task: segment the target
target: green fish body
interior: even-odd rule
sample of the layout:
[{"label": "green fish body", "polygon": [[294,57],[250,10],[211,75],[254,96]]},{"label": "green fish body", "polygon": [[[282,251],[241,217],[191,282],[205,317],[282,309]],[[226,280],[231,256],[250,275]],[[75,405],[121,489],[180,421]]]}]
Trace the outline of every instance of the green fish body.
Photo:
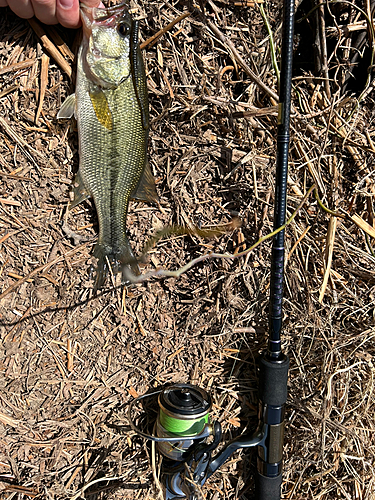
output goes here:
[{"label": "green fish body", "polygon": [[149,119],[149,110],[145,71],[138,41],[138,23],[132,20],[126,6],[122,5],[110,8],[88,8],[81,5],[81,14],[84,36],[78,55],[76,92],[66,100],[57,117],[66,118],[75,114],[78,128],[80,162],[73,189],[74,197],[71,207],[92,196],[99,220],[99,238],[93,254],[98,260],[96,282],[96,288],[101,287],[107,275],[109,262],[114,272],[122,271],[123,281],[127,281],[127,271],[129,267],[138,275],[139,269],[126,235],[126,218],[130,197],[156,203],[157,197],[154,182],[147,160],[147,150]]}]

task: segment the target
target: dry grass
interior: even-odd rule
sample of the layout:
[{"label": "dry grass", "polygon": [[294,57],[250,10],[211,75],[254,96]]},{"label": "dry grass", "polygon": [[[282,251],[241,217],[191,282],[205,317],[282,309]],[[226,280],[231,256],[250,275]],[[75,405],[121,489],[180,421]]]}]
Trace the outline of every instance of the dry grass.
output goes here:
[{"label": "dry grass", "polygon": [[[97,231],[96,213],[91,204],[83,204],[66,215],[70,184],[78,163],[76,131],[72,125],[56,122],[56,114],[65,96],[71,93],[72,55],[76,50],[75,33],[43,26],[44,34],[6,10],[1,10],[0,75],[0,180],[0,319],[1,323],[0,368],[0,464],[1,498],[72,499],[158,498],[151,465],[151,448],[127,430],[126,407],[131,398],[161,384],[189,381],[211,390],[214,401],[213,417],[221,421],[226,440],[256,425],[257,401],[256,360],[266,341],[270,246],[267,240],[246,256],[233,260],[213,259],[201,262],[179,278],[151,279],[123,290],[110,285],[94,298],[88,273]],[[325,211],[311,194],[287,229],[288,262],[286,266],[284,346],[291,358],[285,451],[284,499],[375,499],[374,305],[375,259],[371,245],[374,235],[374,102],[372,77],[354,96],[342,91],[351,81],[346,57],[367,19],[352,3],[335,12],[336,25],[326,10],[317,14],[318,28],[324,19],[330,36],[321,72],[332,80],[315,79],[308,73],[294,79],[288,208],[291,216],[314,182]],[[249,247],[272,230],[277,86],[271,61],[269,39],[257,5],[238,6],[235,2],[207,1],[204,17],[197,7],[146,1],[136,4],[144,42],[187,10],[193,13],[168,30],[156,43],[145,48],[152,121],[149,155],[161,200],[159,208],[132,202],[128,218],[129,237],[138,255],[152,233],[169,224],[206,228],[229,223],[238,214],[243,226],[208,240],[195,235],[173,236],[156,244],[143,268],[176,269],[209,251],[234,253]],[[239,452],[203,487],[207,499],[252,498],[254,467],[251,454]],[[280,44],[280,3],[264,4],[277,48]],[[370,29],[364,42],[373,41]]]}]

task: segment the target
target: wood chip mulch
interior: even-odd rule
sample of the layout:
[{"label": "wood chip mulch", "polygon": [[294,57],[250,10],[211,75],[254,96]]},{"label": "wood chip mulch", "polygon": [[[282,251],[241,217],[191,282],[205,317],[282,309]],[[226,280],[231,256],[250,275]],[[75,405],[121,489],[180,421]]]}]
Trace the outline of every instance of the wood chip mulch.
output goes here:
[{"label": "wood chip mulch", "polygon": [[[127,404],[138,395],[172,382],[191,382],[210,391],[214,401],[212,418],[221,421],[224,441],[257,427],[257,358],[266,345],[271,242],[267,238],[253,250],[237,258],[199,258],[210,253],[236,255],[272,231],[277,119],[277,79],[274,64],[280,61],[282,2],[257,3],[210,0],[198,4],[141,0],[130,5],[140,20],[150,99],[151,124],[149,158],[160,198],[159,207],[132,201],[127,220],[130,241],[137,256],[154,233],[167,225],[188,227],[191,235],[172,234],[157,241],[142,263],[142,273],[179,269],[195,258],[200,262],[178,277],[155,277],[122,289],[115,277],[95,296],[90,272],[98,229],[95,209],[90,201],[67,212],[70,188],[78,163],[76,124],[55,119],[62,102],[74,89],[74,59],[79,42],[79,33],[20,19],[7,8],[0,8],[0,497],[5,499],[66,500],[160,499],[155,479],[160,465],[149,444],[129,430]],[[297,11],[295,63],[287,217],[299,210],[286,230],[287,255],[284,308],[284,348],[291,359],[285,442],[283,498],[291,500],[375,499],[374,299],[375,293],[374,154],[375,150],[373,2],[318,3],[312,13],[304,0]],[[253,499],[254,452],[237,452],[203,487],[207,499]],[[192,229],[221,228],[239,218],[242,225],[205,239]],[[313,184],[317,188],[301,203]]]}]

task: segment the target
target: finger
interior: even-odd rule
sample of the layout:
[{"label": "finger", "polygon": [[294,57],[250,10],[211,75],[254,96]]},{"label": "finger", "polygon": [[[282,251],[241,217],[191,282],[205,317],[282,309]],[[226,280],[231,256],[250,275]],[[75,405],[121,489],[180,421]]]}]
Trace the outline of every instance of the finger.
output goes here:
[{"label": "finger", "polygon": [[42,23],[49,24],[57,24],[58,21],[56,17],[56,5],[55,0],[31,0],[33,7],[35,15]]},{"label": "finger", "polygon": [[56,15],[59,22],[62,26],[68,28],[78,28],[80,25],[79,0],[57,0],[56,5]]},{"label": "finger", "polygon": [[83,2],[85,6],[92,8],[90,7],[99,7],[103,8],[105,7],[103,3],[99,0],[86,0]]},{"label": "finger", "polygon": [[8,0],[7,2],[12,11],[18,16],[24,19],[28,19],[33,17],[34,15],[34,11],[31,2],[28,0]]},{"label": "finger", "polygon": [[7,7],[8,5],[8,4],[6,0],[0,0],[0,7]]}]

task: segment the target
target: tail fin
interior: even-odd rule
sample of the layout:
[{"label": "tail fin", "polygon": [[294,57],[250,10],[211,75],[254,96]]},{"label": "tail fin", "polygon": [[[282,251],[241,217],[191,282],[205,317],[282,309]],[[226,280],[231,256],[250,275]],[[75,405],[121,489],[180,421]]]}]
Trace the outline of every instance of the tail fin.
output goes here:
[{"label": "tail fin", "polygon": [[118,248],[114,248],[108,245],[97,244],[94,249],[94,255],[98,260],[96,271],[96,275],[95,290],[100,289],[103,285],[109,272],[108,261],[114,274],[121,272],[122,274],[122,284],[129,284],[128,275],[128,270],[130,270],[133,274],[138,275],[140,274],[138,264],[128,241],[126,240],[122,246]]}]

